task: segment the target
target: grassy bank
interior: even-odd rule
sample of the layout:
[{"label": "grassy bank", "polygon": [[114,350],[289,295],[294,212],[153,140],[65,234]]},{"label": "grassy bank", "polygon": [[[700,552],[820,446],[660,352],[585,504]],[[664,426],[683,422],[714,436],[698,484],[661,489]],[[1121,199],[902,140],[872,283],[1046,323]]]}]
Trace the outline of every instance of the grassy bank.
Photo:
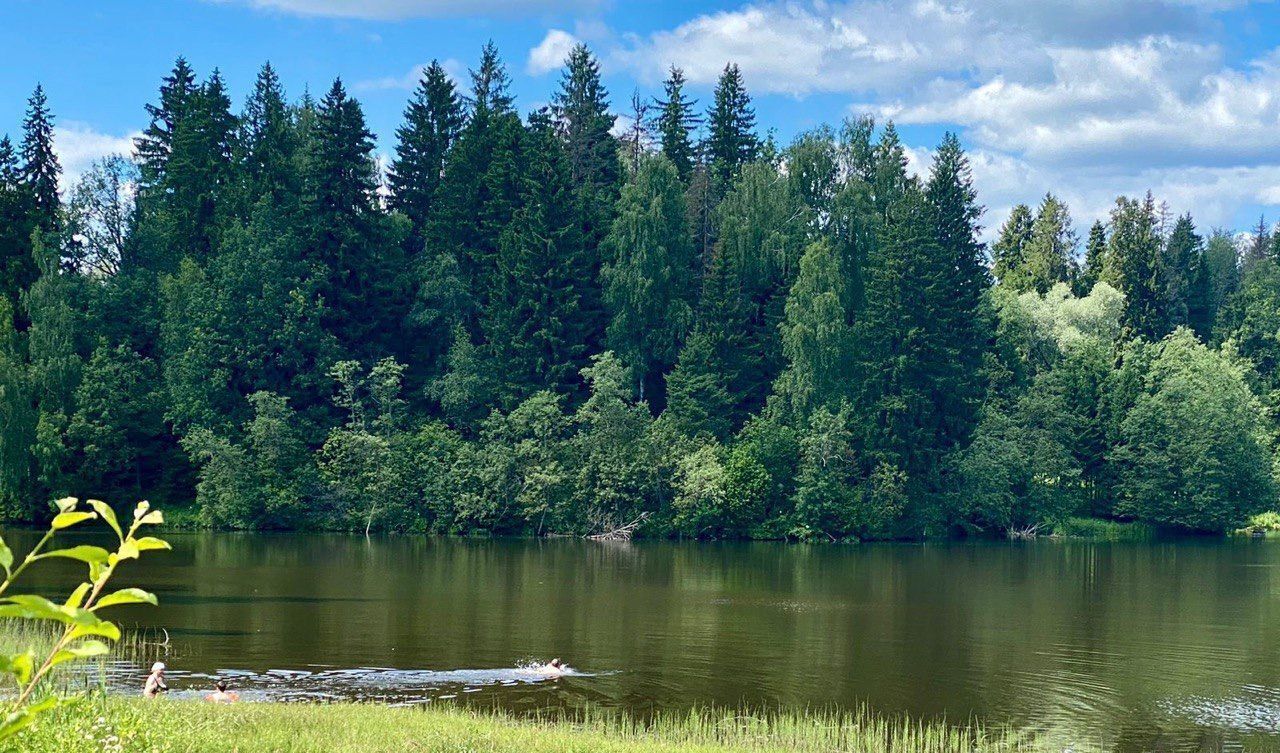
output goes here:
[{"label": "grassy bank", "polygon": [[366,704],[311,704],[245,703],[229,706],[165,699],[154,701],[98,695],[48,716],[19,739],[18,749],[35,753],[106,753],[136,751],[161,753],[195,751],[323,753],[457,752],[530,753],[672,751],[705,752],[730,750],[881,753],[1047,753],[1074,749],[1047,740],[971,731],[936,723],[923,724],[893,720],[867,713],[839,714],[802,713],[761,716],[707,712],[662,717],[642,724],[627,717],[599,713],[580,717],[521,718],[448,706],[397,708]]}]

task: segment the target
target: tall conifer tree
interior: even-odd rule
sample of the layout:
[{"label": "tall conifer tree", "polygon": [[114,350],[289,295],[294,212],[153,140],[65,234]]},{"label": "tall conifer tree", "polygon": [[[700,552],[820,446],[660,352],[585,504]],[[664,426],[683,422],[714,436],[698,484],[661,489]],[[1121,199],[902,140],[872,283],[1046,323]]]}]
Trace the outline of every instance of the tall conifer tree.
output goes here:
[{"label": "tall conifer tree", "polygon": [[22,181],[29,195],[34,226],[45,232],[55,232],[60,226],[59,178],[62,170],[53,146],[53,118],[42,86],[38,85],[28,101],[28,106],[23,123],[23,138],[21,148],[22,165],[21,169]]},{"label": "tall conifer tree", "polygon": [[707,116],[709,130],[706,148],[706,157],[716,178],[724,185],[728,185],[736,176],[744,165],[756,159],[760,146],[758,137],[755,131],[755,113],[740,70],[736,64],[728,64],[722,73],[715,88],[713,105]]},{"label": "tall conifer tree", "polygon": [[405,214],[412,224],[411,239],[413,253],[421,251],[426,241],[427,225],[442,177],[447,156],[464,123],[462,105],[453,83],[438,61],[433,60],[424,73],[405,112],[404,122],[396,131],[398,141],[395,158],[387,175],[391,193],[391,206]]},{"label": "tall conifer tree", "polygon": [[259,72],[254,87],[240,119],[245,201],[250,206],[264,196],[277,203],[295,200],[299,187],[295,156],[298,148],[298,138],[283,88],[275,69],[267,62]]},{"label": "tall conifer tree", "polygon": [[683,70],[672,65],[663,84],[664,96],[657,103],[659,110],[656,123],[661,151],[675,168],[681,180],[688,183],[696,163],[697,153],[691,136],[701,121],[695,113],[696,101],[686,96],[684,91],[685,81]]}]

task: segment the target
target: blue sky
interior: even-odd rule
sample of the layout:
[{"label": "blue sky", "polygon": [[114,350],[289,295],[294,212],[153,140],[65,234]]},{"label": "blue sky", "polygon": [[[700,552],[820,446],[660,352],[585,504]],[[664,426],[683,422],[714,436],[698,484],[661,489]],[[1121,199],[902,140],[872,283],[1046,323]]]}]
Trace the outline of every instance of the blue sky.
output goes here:
[{"label": "blue sky", "polygon": [[26,97],[38,81],[45,85],[58,120],[58,146],[70,180],[98,155],[129,149],[129,137],[147,123],[144,108],[177,55],[185,55],[202,75],[219,67],[240,102],[263,60],[276,65],[292,95],[322,90],[339,75],[362,101],[382,152],[393,148],[393,134],[419,66],[437,57],[460,76],[475,62],[481,44],[494,39],[509,66],[518,102],[525,110],[544,103],[557,82],[559,59],[574,40],[585,41],[600,56],[616,109],[623,112],[633,91],[654,95],[667,65],[680,64],[704,104],[718,72],[729,59],[742,65],[761,123],[786,141],[799,131],[864,111],[897,120],[919,169],[944,130],[957,130],[970,150],[988,226],[998,225],[1013,202],[1034,202],[1048,190],[1067,200],[1082,235],[1118,194],[1152,190],[1176,212],[1192,211],[1200,225],[1244,229],[1263,212],[1280,219],[1280,6],[1225,0],[840,0],[658,2],[507,0],[0,0],[0,131],[18,132]]}]

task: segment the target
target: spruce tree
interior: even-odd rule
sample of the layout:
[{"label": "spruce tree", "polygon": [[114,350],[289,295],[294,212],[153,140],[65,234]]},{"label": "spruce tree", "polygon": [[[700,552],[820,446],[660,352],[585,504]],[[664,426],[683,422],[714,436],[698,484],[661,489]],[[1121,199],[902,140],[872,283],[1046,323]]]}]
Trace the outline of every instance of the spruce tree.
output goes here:
[{"label": "spruce tree", "polygon": [[508,410],[536,390],[549,388],[572,394],[579,385],[579,372],[587,365],[590,322],[582,302],[591,264],[572,206],[573,181],[569,157],[544,114],[536,114],[531,125],[520,183],[520,205],[499,239],[495,282],[483,324],[492,351],[494,372],[504,384],[502,403]]},{"label": "spruce tree", "polygon": [[940,374],[935,394],[942,423],[936,442],[945,451],[967,442],[977,419],[977,412],[986,392],[983,367],[991,334],[984,310],[983,297],[990,284],[983,246],[978,240],[982,208],[978,203],[968,159],[955,135],[948,133],[936,152],[926,190],[926,198],[934,213],[941,256],[932,266],[938,275],[933,290],[945,291],[933,304],[932,321],[942,334],[939,341],[949,352],[945,370]]},{"label": "spruce tree", "polygon": [[917,188],[916,182],[907,172],[908,160],[894,124],[890,122],[883,128],[881,135],[872,152],[871,179],[870,186],[875,208],[882,220],[887,220],[890,211],[908,192]]},{"label": "spruce tree", "polygon": [[745,164],[755,160],[760,146],[755,130],[755,114],[739,68],[736,64],[728,64],[720,76],[715,89],[713,105],[707,115],[709,130],[706,152],[714,177],[724,185],[730,184]]},{"label": "spruce tree", "polygon": [[683,72],[680,68],[672,66],[664,83],[664,98],[657,101],[659,112],[656,123],[662,152],[675,168],[681,180],[688,184],[696,163],[697,153],[691,135],[701,122],[695,113],[696,100],[685,96],[684,90],[685,80]]},{"label": "spruce tree", "polygon": [[482,49],[481,61],[477,68],[469,71],[472,82],[472,96],[467,100],[472,120],[485,118],[492,114],[498,114],[511,111],[515,100],[510,93],[510,78],[493,41],[489,41]]},{"label": "spruce tree", "polygon": [[1077,241],[1067,207],[1052,194],[1046,194],[1031,225],[1030,234],[1023,249],[1021,268],[1014,271],[1010,281],[1015,289],[1020,291],[1033,290],[1042,295],[1059,282],[1070,282],[1074,276],[1074,257]]},{"label": "spruce tree", "polygon": [[461,101],[452,82],[438,61],[433,60],[424,73],[405,112],[404,122],[396,131],[398,142],[395,156],[387,176],[391,194],[390,206],[404,213],[411,223],[411,251],[417,253],[425,246],[427,227],[438,188],[441,182],[448,153],[462,127],[464,120]]},{"label": "spruce tree", "polygon": [[1181,326],[1192,326],[1193,309],[1195,313],[1194,318],[1203,324],[1207,302],[1201,298],[1207,291],[1204,286],[1208,277],[1201,274],[1203,255],[1203,241],[1197,233],[1190,215],[1184,214],[1178,218],[1169,236],[1163,245],[1160,260],[1163,281],[1165,285],[1164,298],[1166,316],[1171,330]]},{"label": "spruce tree", "polygon": [[403,272],[392,248],[386,244],[386,231],[376,194],[377,186],[373,134],[368,130],[360,104],[348,96],[341,80],[336,80],[316,110],[315,131],[305,177],[305,210],[309,223],[306,246],[308,259],[320,277],[319,291],[327,307],[327,327],[351,354],[382,354],[381,347],[394,342],[402,306],[406,305],[397,276]]},{"label": "spruce tree", "polygon": [[1108,239],[1105,226],[1101,220],[1096,220],[1091,227],[1086,244],[1084,264],[1080,274],[1077,279],[1076,292],[1078,296],[1086,296],[1092,291],[1093,287],[1101,278],[1103,268],[1105,264],[1105,256]]},{"label": "spruce tree", "polygon": [[1125,295],[1125,307],[1122,322],[1130,336],[1142,336],[1152,340],[1158,340],[1170,332],[1165,303],[1166,291],[1160,262],[1161,242],[1158,231],[1158,220],[1154,200],[1149,193],[1142,201],[1120,196],[1111,214],[1111,236],[1109,240],[1103,278]]},{"label": "spruce tree", "polygon": [[1264,216],[1260,216],[1258,223],[1255,227],[1244,250],[1242,263],[1243,269],[1247,272],[1249,268],[1263,259],[1272,258],[1272,234]]},{"label": "spruce tree", "polygon": [[17,155],[9,138],[5,136],[0,141],[0,292],[9,302],[8,312],[11,316],[19,312],[20,296],[38,275],[31,247],[32,219],[30,194],[24,182]]},{"label": "spruce tree", "polygon": [[553,95],[551,107],[568,159],[581,236],[591,263],[581,288],[583,313],[589,321],[592,344],[602,341],[606,322],[600,292],[595,283],[604,260],[600,247],[611,226],[622,178],[618,140],[610,133],[616,118],[609,111],[608,93],[601,80],[598,62],[585,45],[578,44],[570,52],[558,91]]},{"label": "spruce tree", "polygon": [[523,140],[523,127],[512,108],[508,76],[493,44],[485,45],[479,67],[471,71],[472,88],[469,117],[446,157],[443,179],[437,188],[432,211],[428,218],[425,250],[430,268],[455,270],[466,299],[457,315],[471,334],[477,334],[476,323],[485,303],[493,277],[498,238],[513,213],[517,200],[520,151]]},{"label": "spruce tree", "polygon": [[246,103],[240,120],[241,134],[240,138],[245,205],[241,211],[246,214],[261,197],[268,197],[275,203],[295,201],[299,186],[295,155],[298,148],[298,139],[282,85],[276,72],[270,63],[266,63],[259,72],[252,92]]},{"label": "spruce tree", "polygon": [[189,112],[191,100],[197,89],[195,74],[183,56],[176,60],[173,71],[163,79],[157,104],[147,104],[146,109],[150,119],[149,125],[134,142],[141,173],[141,189],[145,192],[157,188],[162,182],[173,146],[175,130]]},{"label": "spruce tree", "polygon": [[59,179],[61,169],[53,144],[53,117],[49,109],[46,96],[42,86],[38,85],[28,101],[28,106],[23,123],[23,138],[21,146],[21,177],[31,203],[32,220],[35,227],[44,232],[55,232],[61,225],[59,195]]},{"label": "spruce tree", "polygon": [[1024,204],[1017,204],[1012,210],[1009,217],[1000,229],[997,240],[992,247],[993,273],[1000,284],[1009,286],[1015,290],[1022,290],[1026,287],[1022,278],[1025,268],[1025,251],[1031,236],[1031,230],[1034,220],[1030,208]]},{"label": "spruce tree", "polygon": [[206,262],[216,250],[219,212],[224,209],[223,202],[232,198],[235,178],[233,163],[238,125],[230,110],[230,100],[220,73],[216,69],[208,80],[192,93],[185,118],[176,124],[162,183],[164,197],[161,206],[170,225],[168,242],[174,250]]},{"label": "spruce tree", "polygon": [[678,433],[691,437],[704,436],[726,439],[733,429],[734,401],[730,393],[727,376],[719,352],[716,334],[710,327],[694,332],[683,347],[677,364],[666,377],[666,408],[663,414],[663,421],[673,426]]}]

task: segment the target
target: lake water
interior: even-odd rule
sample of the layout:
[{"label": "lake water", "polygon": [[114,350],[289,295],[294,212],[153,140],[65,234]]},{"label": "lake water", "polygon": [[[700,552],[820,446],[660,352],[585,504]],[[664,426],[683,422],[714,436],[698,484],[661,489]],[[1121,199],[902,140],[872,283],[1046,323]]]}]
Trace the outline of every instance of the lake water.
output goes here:
[{"label": "lake water", "polygon": [[[1280,749],[1280,542],[1195,540],[1148,544],[1099,544],[1068,542],[836,546],[664,543],[601,544],[572,540],[467,540],[284,535],[178,534],[169,537],[175,548],[122,571],[122,580],[157,592],[161,606],[118,612],[121,623],[168,628],[171,683],[178,691],[205,689],[212,675],[226,676],[249,698],[359,698],[401,703],[433,703],[452,698],[515,709],[597,705],[640,712],[713,704],[775,707],[869,706],[885,712],[1033,726],[1130,751]],[[554,679],[525,668],[559,655],[575,670]],[[115,667],[111,681],[132,691],[141,685],[144,667]],[[46,569],[33,580],[45,588],[66,587],[71,570]]]}]

